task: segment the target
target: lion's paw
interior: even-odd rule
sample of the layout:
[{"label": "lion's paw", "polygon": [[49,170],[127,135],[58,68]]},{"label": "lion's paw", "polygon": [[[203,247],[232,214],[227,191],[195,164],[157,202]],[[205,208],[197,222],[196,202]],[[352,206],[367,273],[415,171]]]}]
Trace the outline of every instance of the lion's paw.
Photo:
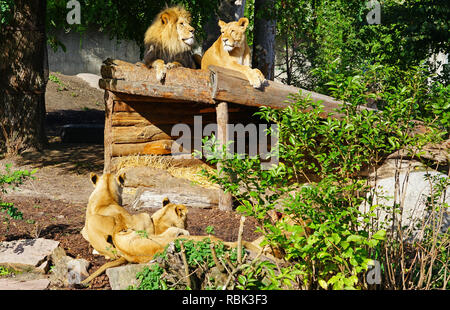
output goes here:
[{"label": "lion's paw", "polygon": [[165,65],[167,69],[171,69],[179,67],[183,67],[182,66],[180,63],[176,62],[170,62],[166,64]]},{"label": "lion's paw", "polygon": [[171,227],[167,229],[162,235],[170,237],[176,237],[184,235],[184,236],[188,236],[190,235],[189,231],[186,230],[181,228],[175,227]]},{"label": "lion's paw", "polygon": [[262,82],[257,75],[253,74],[252,75],[249,79],[249,81],[250,85],[254,87],[255,88],[260,88],[262,84]]},{"label": "lion's paw", "polygon": [[156,79],[160,82],[161,82],[165,79],[167,71],[167,67],[165,66],[161,66],[163,67],[157,67],[156,70]]},{"label": "lion's paw", "polygon": [[258,88],[265,84],[266,80],[262,72],[258,69],[253,69],[253,71],[257,77],[257,78],[259,82],[259,87],[254,87],[257,88]]}]

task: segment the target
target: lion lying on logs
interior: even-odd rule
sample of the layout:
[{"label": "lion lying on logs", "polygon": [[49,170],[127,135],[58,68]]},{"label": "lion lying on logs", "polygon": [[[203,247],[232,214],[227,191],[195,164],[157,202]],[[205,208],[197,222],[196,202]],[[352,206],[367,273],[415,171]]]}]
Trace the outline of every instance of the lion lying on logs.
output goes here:
[{"label": "lion lying on logs", "polygon": [[156,69],[156,77],[159,82],[164,80],[168,69],[179,67],[183,67],[195,69],[200,67],[201,56],[193,53],[192,49],[194,42],[194,33],[195,29],[190,25],[191,21],[191,14],[181,6],[176,6],[167,8],[160,12],[146,31],[144,41],[145,47],[144,62],[147,67]]}]

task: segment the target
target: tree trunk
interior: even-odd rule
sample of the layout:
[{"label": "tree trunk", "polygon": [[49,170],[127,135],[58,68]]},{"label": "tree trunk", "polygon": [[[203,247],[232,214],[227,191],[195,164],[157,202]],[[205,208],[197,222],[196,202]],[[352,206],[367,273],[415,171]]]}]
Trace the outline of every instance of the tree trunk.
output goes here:
[{"label": "tree trunk", "polygon": [[254,20],[253,41],[253,45],[252,68],[258,68],[263,73],[267,80],[274,80],[275,58],[275,45],[276,23],[275,17],[272,17],[270,12],[274,9],[275,4],[275,0],[255,0],[255,8],[254,12],[255,16]]},{"label": "tree trunk", "polygon": [[27,149],[43,149],[47,142],[44,125],[46,111],[45,106],[45,91],[48,78],[48,63],[46,59],[47,53],[45,28],[46,14],[46,0],[16,0],[11,19],[9,25],[3,26],[0,31],[0,142],[3,141],[8,154],[17,154]]},{"label": "tree trunk", "polygon": [[204,26],[204,30],[207,35],[202,45],[203,52],[205,52],[217,39],[220,35],[220,29],[218,25],[219,18],[220,19],[226,22],[236,21],[244,15],[246,0],[221,0],[217,12],[217,14],[213,14]]}]

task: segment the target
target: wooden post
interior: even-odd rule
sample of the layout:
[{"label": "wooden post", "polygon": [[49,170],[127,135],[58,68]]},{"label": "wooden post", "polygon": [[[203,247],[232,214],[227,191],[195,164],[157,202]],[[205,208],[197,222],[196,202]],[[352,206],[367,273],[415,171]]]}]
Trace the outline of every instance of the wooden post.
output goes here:
[{"label": "wooden post", "polygon": [[[216,106],[217,122],[217,137],[219,144],[220,148],[228,142],[228,132],[227,128],[228,122],[228,106],[227,102],[221,102]],[[232,211],[232,198],[231,194],[220,191],[219,194],[219,210],[226,211]],[[219,172],[221,168],[221,163],[218,163],[217,166]]]},{"label": "wooden post", "polygon": [[103,173],[111,173],[112,146],[112,139],[113,135],[112,130],[112,119],[111,115],[113,112],[115,95],[111,91],[105,90],[105,115],[104,138],[104,169]]}]

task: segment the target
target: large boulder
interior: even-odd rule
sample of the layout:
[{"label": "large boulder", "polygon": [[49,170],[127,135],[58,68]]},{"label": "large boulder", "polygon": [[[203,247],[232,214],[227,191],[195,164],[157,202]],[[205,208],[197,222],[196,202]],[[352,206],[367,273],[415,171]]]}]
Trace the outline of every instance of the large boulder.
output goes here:
[{"label": "large boulder", "polygon": [[163,198],[168,197],[171,202],[178,204],[183,204],[189,207],[210,208],[217,207],[218,203],[219,189],[207,188],[197,185],[186,179],[174,177],[165,170],[156,168],[144,167],[131,167],[122,169],[119,172],[125,172],[125,188],[135,188],[133,197],[126,197],[127,190],[124,191],[124,203],[130,204],[134,209],[147,208],[158,208],[162,207],[162,202]]},{"label": "large boulder", "polygon": [[31,272],[38,272],[43,273],[47,272],[49,266],[48,261],[50,256],[60,243],[53,240],[41,238],[35,239],[23,239],[0,243],[0,265],[7,266],[16,270],[19,270]]},{"label": "large boulder", "polygon": [[[404,233],[404,237],[408,238],[421,237],[421,233],[423,224],[429,225],[431,220],[438,220],[439,212],[432,211],[428,202],[428,197],[435,195],[437,188],[434,184],[435,179],[448,178],[446,175],[436,171],[418,171],[407,173],[404,172],[399,174],[398,181],[394,176],[378,180],[376,184],[376,193],[374,197],[373,204],[383,206],[376,208],[377,215],[377,219],[379,223],[385,222],[386,228],[392,227],[392,214],[395,202],[400,203],[403,208],[403,212],[401,218],[399,213],[395,213],[396,225],[401,225]],[[447,231],[450,225],[449,208],[442,210],[442,224],[440,228],[441,233]],[[445,197],[442,194],[437,201],[440,205],[443,202],[450,204],[450,192],[448,189],[444,191]],[[366,203],[361,206],[361,211],[368,212],[369,207]],[[399,190],[396,201],[394,201],[394,196],[397,182]],[[395,209],[399,210],[400,206],[395,205]]]}]

